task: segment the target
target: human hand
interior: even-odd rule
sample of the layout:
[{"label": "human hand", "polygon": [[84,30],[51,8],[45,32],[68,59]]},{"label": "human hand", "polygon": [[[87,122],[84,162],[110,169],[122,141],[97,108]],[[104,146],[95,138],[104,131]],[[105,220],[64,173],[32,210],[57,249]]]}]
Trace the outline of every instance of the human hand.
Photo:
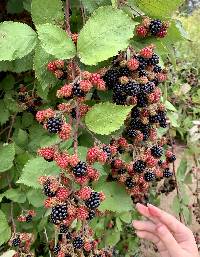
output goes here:
[{"label": "human hand", "polygon": [[138,220],[133,222],[133,226],[136,230],[136,233],[138,237],[151,241],[156,245],[161,256],[162,257],[199,257],[197,246],[192,231],[183,224],[176,219],[176,218],[169,214],[150,204],[149,203],[147,207],[141,204],[137,204],[136,207],[140,214],[149,219],[146,221],[142,221]]}]

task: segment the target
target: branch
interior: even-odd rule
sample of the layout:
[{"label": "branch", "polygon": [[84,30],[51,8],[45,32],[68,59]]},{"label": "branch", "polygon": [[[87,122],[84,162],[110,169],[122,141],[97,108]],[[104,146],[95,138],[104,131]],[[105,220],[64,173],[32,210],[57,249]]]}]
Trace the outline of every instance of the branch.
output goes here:
[{"label": "branch", "polygon": [[67,32],[69,36],[71,36],[70,23],[70,15],[69,10],[70,12],[70,0],[66,0],[65,15],[66,28],[66,32]]},{"label": "branch", "polygon": [[15,120],[17,114],[14,114],[12,117],[10,128],[8,133],[7,140],[7,144],[9,142],[11,135],[12,130]]},{"label": "branch", "polygon": [[[48,245],[49,243],[49,241],[46,229],[44,226],[44,232],[47,243]],[[49,256],[52,257],[51,252],[49,249]]]},{"label": "branch", "polygon": [[76,112],[76,121],[74,133],[74,152],[77,156],[78,154],[78,132],[80,121],[79,105],[78,100],[76,102],[76,108],[75,106],[76,110],[75,108]]}]

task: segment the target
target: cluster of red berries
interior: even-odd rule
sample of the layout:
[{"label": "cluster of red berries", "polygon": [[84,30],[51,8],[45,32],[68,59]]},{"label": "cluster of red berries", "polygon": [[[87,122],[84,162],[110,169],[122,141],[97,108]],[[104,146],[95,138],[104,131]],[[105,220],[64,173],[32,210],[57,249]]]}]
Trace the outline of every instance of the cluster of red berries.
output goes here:
[{"label": "cluster of red berries", "polygon": [[17,91],[18,91],[17,99],[19,104],[22,109],[35,115],[37,111],[37,108],[42,105],[42,99],[39,97],[38,97],[36,93],[31,90],[32,91],[28,91],[27,87],[21,84],[18,89]]},{"label": "cluster of red berries", "polygon": [[9,244],[11,247],[15,247],[17,250],[13,257],[22,257],[20,256],[29,257],[33,257],[34,255],[34,254],[30,252],[31,244],[32,244],[34,239],[32,234],[28,233],[14,233],[11,238],[9,242]]},{"label": "cluster of red berries", "polygon": [[142,20],[141,24],[139,24],[136,28],[136,35],[138,35],[140,37],[144,38],[148,36],[152,36],[160,38],[164,38],[167,34],[167,30],[169,26],[169,22],[164,22],[158,19],[151,19],[148,17],[144,17]]},{"label": "cluster of red berries", "polygon": [[31,222],[33,217],[36,216],[36,212],[33,210],[26,210],[28,211],[23,211],[23,213],[18,217],[18,221],[20,222],[24,222],[28,223]]}]

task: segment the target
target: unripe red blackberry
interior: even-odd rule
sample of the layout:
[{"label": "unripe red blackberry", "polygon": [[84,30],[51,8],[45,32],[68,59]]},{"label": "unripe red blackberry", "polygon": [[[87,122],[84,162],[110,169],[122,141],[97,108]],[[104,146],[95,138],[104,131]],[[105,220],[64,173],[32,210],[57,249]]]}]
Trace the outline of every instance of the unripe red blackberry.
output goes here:
[{"label": "unripe red blackberry", "polygon": [[149,171],[145,173],[144,176],[145,181],[149,182],[155,180],[155,175],[153,171]]},{"label": "unripe red blackberry", "polygon": [[136,28],[136,34],[141,37],[143,37],[143,38],[147,36],[148,32],[147,28],[144,27],[146,26],[138,25]]},{"label": "unripe red blackberry", "polygon": [[82,238],[80,237],[76,237],[73,241],[73,245],[75,249],[81,249],[83,247],[84,243]]},{"label": "unripe red blackberry", "polygon": [[61,129],[63,122],[61,118],[55,117],[51,117],[53,118],[49,118],[47,121],[47,125],[46,123],[47,127],[47,130],[51,133],[57,133],[61,131]]},{"label": "unripe red blackberry", "polygon": [[175,154],[172,154],[172,155],[166,158],[166,160],[170,163],[174,162],[176,159],[176,158]]},{"label": "unripe red blackberry", "polygon": [[141,173],[145,170],[146,166],[146,163],[142,160],[137,160],[133,165],[133,170],[136,172]]},{"label": "unripe red blackberry", "polygon": [[85,175],[86,175],[87,171],[87,164],[85,162],[79,161],[79,163],[74,167],[73,168],[73,174],[77,177],[81,177]]}]

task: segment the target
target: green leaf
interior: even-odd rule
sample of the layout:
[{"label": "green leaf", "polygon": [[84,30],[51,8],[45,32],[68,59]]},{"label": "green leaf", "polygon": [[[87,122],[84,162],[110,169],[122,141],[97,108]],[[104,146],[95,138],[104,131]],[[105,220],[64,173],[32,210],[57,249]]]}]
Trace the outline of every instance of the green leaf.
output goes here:
[{"label": "green leaf", "polygon": [[190,224],[191,222],[191,212],[190,214],[191,210],[186,206],[182,205],[181,208],[182,208],[182,212],[187,224]]},{"label": "green leaf", "polygon": [[30,53],[35,48],[37,41],[37,36],[35,32],[32,28],[27,25],[22,23],[9,21],[4,21],[6,22],[0,23],[0,61],[4,61],[7,60],[9,61],[21,58]]},{"label": "green leaf", "polygon": [[26,11],[31,12],[31,6],[32,0],[23,0],[23,6]]},{"label": "green leaf", "polygon": [[107,5],[111,4],[111,1],[109,0],[81,0],[82,3],[85,9],[90,13],[92,13],[94,10],[103,5]]},{"label": "green leaf", "polygon": [[63,30],[59,27],[55,25],[51,24],[45,24],[43,25],[38,25],[37,28],[38,35],[42,45],[46,52],[54,56],[59,59],[69,59],[75,56],[76,52],[75,46],[71,38],[67,35],[66,31]]},{"label": "green leaf", "polygon": [[192,184],[192,175],[189,171],[189,173],[187,173],[186,177],[185,175],[184,183],[187,184]]},{"label": "green leaf", "polygon": [[183,3],[183,0],[165,0],[163,3],[163,0],[134,0],[134,2],[136,5],[138,7],[147,15],[151,17],[160,18],[170,18],[173,13],[173,12],[177,10],[179,6]]},{"label": "green leaf", "polygon": [[14,202],[20,203],[24,203],[26,200],[26,194],[18,189],[8,189],[4,194],[4,196],[8,199],[9,199]]},{"label": "green leaf", "polygon": [[37,47],[35,52],[34,61],[34,65],[35,75],[39,82],[43,90],[44,90],[53,86],[57,83],[57,80],[53,74],[47,70],[47,66],[50,61],[55,60],[55,57],[54,57],[46,52],[42,47]]},{"label": "green leaf", "polygon": [[167,109],[171,111],[177,112],[175,111],[177,111],[175,107],[174,108],[174,104],[173,106],[169,101],[165,101],[164,104],[166,108]]},{"label": "green leaf", "polygon": [[0,85],[2,90],[3,89],[5,91],[7,91],[13,88],[15,83],[15,79],[13,75],[9,74],[1,81]]},{"label": "green leaf", "polygon": [[10,114],[3,101],[4,100],[0,100],[0,124],[2,125],[4,124],[9,120]]},{"label": "green leaf", "polygon": [[0,256],[1,257],[13,257],[14,256],[16,252],[14,250],[10,250],[5,252]]},{"label": "green leaf", "polygon": [[7,242],[10,238],[11,234],[11,230],[8,224],[5,214],[0,210],[0,245],[1,245]]},{"label": "green leaf", "polygon": [[41,192],[41,190],[38,190],[32,189],[28,191],[27,194],[27,198],[30,204],[31,204],[35,207],[38,208],[43,206],[44,205],[44,201],[45,197],[44,196]]},{"label": "green leaf", "polygon": [[121,220],[125,222],[126,223],[131,223],[132,217],[130,212],[125,212],[121,214],[119,215],[121,216],[119,216]]},{"label": "green leaf", "polygon": [[33,21],[35,25],[43,24],[46,23],[50,23],[58,25],[62,25],[64,21],[64,13],[62,9],[63,8],[62,1],[60,0],[54,0],[48,1],[50,0],[32,0],[32,8],[31,12]]},{"label": "green leaf", "polygon": [[172,112],[168,112],[167,114],[167,118],[168,117],[170,121],[172,126],[176,128],[180,127],[179,126],[177,119],[178,121],[178,113]]},{"label": "green leaf", "polygon": [[178,180],[181,181],[183,181],[184,180],[187,169],[187,161],[186,159],[182,159],[178,168],[177,171],[176,175]]},{"label": "green leaf", "polygon": [[110,230],[108,230],[107,232],[106,230],[105,241],[106,246],[114,246],[119,242],[120,238],[120,231]]},{"label": "green leaf", "polygon": [[37,189],[41,188],[40,184],[38,182],[39,177],[45,175],[55,175],[59,174],[59,169],[55,164],[54,162],[47,162],[42,158],[38,157],[31,160],[29,160],[22,170],[22,174],[17,183],[21,183],[33,188]]},{"label": "green leaf", "polygon": [[100,211],[104,211],[107,210],[117,212],[124,212],[129,211],[133,208],[131,199],[127,193],[124,188],[115,182],[107,182],[100,185],[96,185],[95,188],[96,191],[102,191],[105,193],[106,197],[106,198],[101,204],[99,208]]},{"label": "green leaf", "polygon": [[4,144],[6,145],[1,145],[0,148],[0,172],[3,172],[8,170],[9,169],[13,166],[13,162],[15,154],[15,151],[14,144]]},{"label": "green leaf", "polygon": [[133,35],[134,28],[137,23],[132,20],[129,16],[122,11],[117,9],[112,8],[110,5],[106,7],[101,7],[97,9],[86,23],[83,28],[80,32],[78,42],[77,44],[78,54],[81,60],[84,64],[91,65],[95,65],[99,62],[103,61],[117,54],[119,50],[123,50],[129,45],[129,40]]},{"label": "green leaf", "polygon": [[118,231],[122,231],[122,222],[118,216],[116,219],[116,226]]},{"label": "green leaf", "polygon": [[188,205],[190,201],[190,197],[187,192],[183,191],[181,192],[182,202],[184,205]]},{"label": "green leaf", "polygon": [[7,12],[12,14],[17,13],[18,13],[22,12],[24,8],[23,7],[23,1],[21,0],[8,0],[7,5]]},{"label": "green leaf", "polygon": [[28,142],[28,136],[27,132],[21,129],[20,128],[14,136],[15,143],[19,146],[26,146]]},{"label": "green leaf", "polygon": [[176,195],[173,200],[171,208],[176,215],[177,215],[181,212],[180,211],[181,206],[180,201],[177,195]]},{"label": "green leaf", "polygon": [[92,107],[92,108],[87,114],[85,118],[85,122],[88,128],[95,133],[103,135],[108,135],[117,130],[124,124],[124,121],[127,117],[132,108],[132,106],[123,106],[117,105],[107,102],[104,103],[97,104]]}]

